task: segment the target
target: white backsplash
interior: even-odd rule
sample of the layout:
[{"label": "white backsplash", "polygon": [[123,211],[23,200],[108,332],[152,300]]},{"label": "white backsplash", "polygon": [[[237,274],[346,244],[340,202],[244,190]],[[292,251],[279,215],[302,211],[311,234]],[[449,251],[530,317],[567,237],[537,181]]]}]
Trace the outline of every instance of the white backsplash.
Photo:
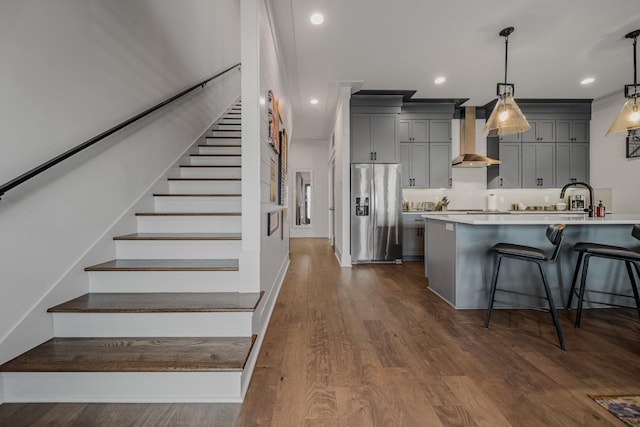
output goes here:
[{"label": "white backsplash", "polygon": [[[547,206],[554,205],[560,201],[560,188],[552,189],[486,189],[486,168],[452,168],[453,185],[451,189],[403,189],[403,197],[405,201],[412,202],[417,206],[422,202],[434,202],[446,195],[450,202],[447,209],[487,209],[487,195],[496,194],[497,209],[501,211],[511,210],[512,204],[522,203],[528,206]],[[612,188],[595,188],[594,206],[601,200],[609,213],[614,211]],[[569,188],[565,195],[565,202],[568,195],[584,194],[588,204],[588,190],[583,188]]]}]

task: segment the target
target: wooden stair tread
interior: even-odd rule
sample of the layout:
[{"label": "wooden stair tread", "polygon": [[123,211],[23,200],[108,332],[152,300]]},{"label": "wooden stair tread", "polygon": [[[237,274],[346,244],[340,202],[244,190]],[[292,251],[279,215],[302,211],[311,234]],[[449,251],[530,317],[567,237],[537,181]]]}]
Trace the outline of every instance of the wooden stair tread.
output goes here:
[{"label": "wooden stair tread", "polygon": [[146,338],[54,338],[0,366],[0,371],[9,372],[144,372],[239,371],[243,369],[252,346],[255,341],[255,337],[211,338],[158,337]]},{"label": "wooden stair tread", "polygon": [[[192,154],[189,156],[194,157],[241,157],[241,154]],[[206,145],[209,146],[211,145]]]},{"label": "wooden stair tread", "polygon": [[241,233],[134,233],[126,235],[117,236],[112,239],[117,240],[159,240],[161,241],[170,240],[241,240]]},{"label": "wooden stair tread", "polygon": [[213,144],[201,144],[197,146],[199,147],[203,147],[222,148],[241,148],[241,145],[237,145]]},{"label": "wooden stair tread", "polygon": [[163,194],[157,193],[159,194],[154,194],[154,196],[159,197],[241,197],[241,194],[205,194],[199,193],[195,194]]},{"label": "wooden stair tread", "polygon": [[238,271],[238,259],[117,259],[85,268],[85,271]]},{"label": "wooden stair tread", "polygon": [[57,313],[147,313],[188,312],[253,312],[261,299],[262,293],[250,293],[222,292],[220,293],[89,293],[81,296],[49,309],[48,312]]},{"label": "wooden stair tread", "polygon": [[143,212],[141,213],[136,213],[135,216],[241,216],[241,212]]},{"label": "wooden stair tread", "polygon": [[215,177],[207,178],[190,178],[176,177],[174,178],[168,178],[168,181],[241,181],[241,178],[213,178]]},{"label": "wooden stair tread", "polygon": [[241,168],[241,166],[239,165],[180,165],[180,168]]}]

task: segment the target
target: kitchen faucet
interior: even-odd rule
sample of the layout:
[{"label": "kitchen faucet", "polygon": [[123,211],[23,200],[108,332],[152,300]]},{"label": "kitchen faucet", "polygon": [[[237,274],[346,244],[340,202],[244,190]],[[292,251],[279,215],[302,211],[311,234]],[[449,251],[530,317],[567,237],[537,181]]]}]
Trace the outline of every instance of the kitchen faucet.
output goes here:
[{"label": "kitchen faucet", "polygon": [[585,182],[571,182],[564,185],[561,190],[560,197],[561,199],[564,198],[565,192],[567,188],[580,185],[585,187],[588,189],[590,198],[588,208],[586,209],[589,217],[594,217],[594,192],[593,187],[589,184]]}]

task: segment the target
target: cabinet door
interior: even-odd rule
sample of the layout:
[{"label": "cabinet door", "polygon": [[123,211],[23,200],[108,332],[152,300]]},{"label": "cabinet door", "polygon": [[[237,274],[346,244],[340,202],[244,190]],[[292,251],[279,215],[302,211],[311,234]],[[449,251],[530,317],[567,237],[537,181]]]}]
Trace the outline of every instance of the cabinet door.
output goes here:
[{"label": "cabinet door", "polygon": [[514,133],[516,134],[512,134],[501,136],[499,137],[499,141],[500,143],[519,142],[522,140],[521,138],[523,134],[519,133]]},{"label": "cabinet door", "polygon": [[451,141],[451,120],[430,120],[429,125],[429,142],[447,142]]},{"label": "cabinet door", "polygon": [[403,247],[402,251],[403,257],[415,257],[424,255],[424,227],[422,219],[414,220],[410,215],[406,215],[403,219]]},{"label": "cabinet door", "polygon": [[569,142],[556,143],[556,183],[558,187],[570,182],[572,175],[572,148],[573,144]]},{"label": "cabinet door", "polygon": [[413,181],[412,188],[429,188],[429,160],[430,156],[428,143],[412,143],[411,160],[411,168]]},{"label": "cabinet door", "polygon": [[556,120],[556,142],[572,142],[571,120]]},{"label": "cabinet door", "polygon": [[410,134],[411,121],[409,120],[399,120],[399,141],[402,142],[411,142],[411,132]]},{"label": "cabinet door", "polygon": [[589,152],[590,148],[588,143],[581,143],[575,142],[572,144],[571,167],[571,174],[570,179],[572,180],[584,182],[589,182]]},{"label": "cabinet door", "polygon": [[451,188],[451,144],[447,143],[429,143],[429,188]]},{"label": "cabinet door", "polygon": [[521,141],[524,142],[536,142],[537,140],[537,133],[538,133],[537,129],[538,125],[537,121],[533,120],[529,120],[530,128],[530,129],[526,131],[521,134]]},{"label": "cabinet door", "polygon": [[372,150],[371,146],[372,142],[372,124],[373,116],[368,114],[354,114],[351,118],[351,163],[366,163],[372,161]]},{"label": "cabinet door", "polygon": [[412,142],[429,142],[429,130],[430,128],[428,120],[411,120],[411,134]]},{"label": "cabinet door", "polygon": [[589,121],[585,120],[572,120],[572,136],[574,142],[589,142],[590,135],[589,132],[590,127]]},{"label": "cabinet door", "polygon": [[536,173],[539,180],[539,186],[545,188],[555,188],[555,143],[538,143],[536,147]]},{"label": "cabinet door", "polygon": [[539,181],[536,170],[536,143],[522,143],[522,188],[532,188],[539,187]]},{"label": "cabinet door", "polygon": [[537,120],[537,127],[536,140],[540,142],[555,142],[556,138],[555,135],[555,120]]},{"label": "cabinet door", "polygon": [[377,114],[373,116],[373,133],[372,137],[373,141],[372,148],[375,163],[398,163],[398,117],[394,114]]},{"label": "cabinet door", "polygon": [[411,170],[411,143],[400,143],[400,163],[402,168],[401,172],[402,180],[402,188],[411,188],[413,183],[412,179]]},{"label": "cabinet door", "polygon": [[521,143],[499,143],[499,157],[502,162],[499,166],[499,171],[498,188],[519,188],[521,185]]}]

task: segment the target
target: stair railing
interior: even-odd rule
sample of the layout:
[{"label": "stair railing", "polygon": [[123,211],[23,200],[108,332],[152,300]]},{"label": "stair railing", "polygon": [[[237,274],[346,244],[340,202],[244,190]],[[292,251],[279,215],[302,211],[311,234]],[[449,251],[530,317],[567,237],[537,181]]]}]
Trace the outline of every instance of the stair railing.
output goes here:
[{"label": "stair railing", "polygon": [[8,191],[14,188],[45,171],[78,153],[143,118],[189,93],[199,88],[204,88],[207,83],[236,68],[240,68],[241,64],[237,63],[202,81],[194,85],[140,113],[124,121],[65,152],[24,173],[0,186],[0,198]]}]

